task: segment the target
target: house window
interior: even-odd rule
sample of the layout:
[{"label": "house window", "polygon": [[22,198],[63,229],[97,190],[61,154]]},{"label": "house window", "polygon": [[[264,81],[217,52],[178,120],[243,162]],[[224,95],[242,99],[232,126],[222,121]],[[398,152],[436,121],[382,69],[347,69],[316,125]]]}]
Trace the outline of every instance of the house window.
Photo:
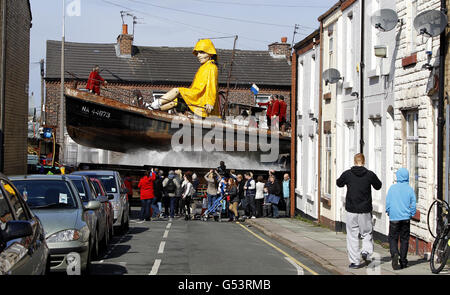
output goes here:
[{"label": "house window", "polygon": [[328,29],[329,39],[328,45],[329,63],[329,67],[333,67],[334,64],[332,63],[334,62],[333,58],[334,46],[333,29],[333,25],[330,25]]},{"label": "house window", "polygon": [[[378,37],[379,31],[373,25],[371,28],[371,45],[370,43],[371,54],[370,59],[371,57],[371,70],[375,70],[377,66],[377,59],[375,55],[375,45],[379,45],[378,42]],[[380,5],[379,0],[373,0],[372,2],[371,0],[372,6],[372,15],[377,11],[380,9]]]},{"label": "house window", "polygon": [[303,154],[303,138],[302,136],[298,136],[297,155],[298,162],[297,165],[297,176],[296,174],[297,180],[297,189],[301,192],[299,193],[303,194],[302,181],[303,181],[302,176],[302,170],[304,169]]},{"label": "house window", "polygon": [[348,15],[347,20],[347,37],[346,64],[345,66],[346,70],[345,74],[345,78],[347,82],[351,82],[353,80],[352,73],[353,60],[354,56],[353,49],[353,14],[351,11]]},{"label": "house window", "polygon": [[312,136],[308,136],[308,165],[308,171],[307,175],[308,181],[307,185],[308,187],[308,194],[312,196],[314,193],[315,173],[313,173],[315,165],[315,156],[314,141],[314,137]]},{"label": "house window", "polygon": [[326,141],[325,150],[325,187],[324,191],[325,195],[331,195],[332,181],[331,177],[332,173],[332,135],[330,134],[326,134],[325,137],[325,143]]},{"label": "house window", "polygon": [[298,64],[298,83],[297,88],[298,86],[298,96],[299,98],[304,97],[304,83],[305,79],[304,74],[304,64],[303,60],[300,60]]},{"label": "house window", "polygon": [[418,130],[418,111],[411,111],[406,114],[406,139],[407,161],[407,166],[410,176],[410,184],[413,188],[415,192],[417,199],[418,193],[418,181],[419,177],[418,154],[418,145],[419,141]]},{"label": "house window", "polygon": [[[379,178],[381,177],[382,163],[382,152],[381,121],[381,117],[376,119],[372,119],[369,130],[370,134],[369,135],[370,139],[369,146],[370,150],[369,154],[370,160],[369,158],[370,167],[373,171]],[[381,199],[381,191],[374,191],[374,199]]]},{"label": "house window", "polygon": [[354,135],[354,122],[350,122],[346,124],[345,133],[345,141],[346,145],[345,152],[346,150],[345,164],[348,168],[352,167],[354,163],[355,148]]},{"label": "house window", "polygon": [[309,108],[312,114],[314,111],[314,107],[315,87],[315,76],[316,72],[315,68],[316,64],[315,55],[312,55],[311,59],[310,74],[310,85],[309,89],[310,93],[309,100]]}]

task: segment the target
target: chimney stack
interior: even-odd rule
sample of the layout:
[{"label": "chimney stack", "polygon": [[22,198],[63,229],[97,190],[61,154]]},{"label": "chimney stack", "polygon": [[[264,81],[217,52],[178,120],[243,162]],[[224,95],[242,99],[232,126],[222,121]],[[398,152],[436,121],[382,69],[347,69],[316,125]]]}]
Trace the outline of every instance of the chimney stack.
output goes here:
[{"label": "chimney stack", "polygon": [[276,42],[269,45],[268,44],[268,49],[271,56],[275,58],[290,58],[291,52],[290,48],[290,44],[287,43],[287,37],[282,37],[281,39],[281,43]]},{"label": "chimney stack", "polygon": [[117,37],[116,52],[117,56],[122,57],[131,58],[133,51],[133,42],[134,36],[129,34],[128,33],[128,25],[123,23],[122,28],[122,34],[121,34]]}]

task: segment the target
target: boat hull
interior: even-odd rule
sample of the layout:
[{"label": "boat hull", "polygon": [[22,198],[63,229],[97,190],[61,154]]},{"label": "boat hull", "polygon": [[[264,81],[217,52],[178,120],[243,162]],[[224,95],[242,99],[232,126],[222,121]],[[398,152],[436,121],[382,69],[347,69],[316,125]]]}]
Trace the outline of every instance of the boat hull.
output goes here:
[{"label": "boat hull", "polygon": [[[253,144],[258,136],[258,130],[239,127],[221,122],[211,126],[222,127],[222,129],[215,129],[210,126],[200,119],[192,119],[182,116],[175,116],[164,112],[141,109],[106,98],[81,91],[67,88],[65,93],[66,105],[66,127],[71,138],[80,145],[125,153],[130,151],[144,149],[170,150],[182,146],[186,149],[189,145],[193,151],[200,146],[204,151],[208,151],[208,147],[202,145],[203,140],[209,139],[213,133],[217,134],[211,142],[219,152],[221,147],[231,153],[235,151],[240,154],[243,152],[262,153],[258,145],[256,149]],[[278,142],[273,140],[273,144],[278,144],[279,154],[290,153],[290,136],[278,136]],[[270,133],[266,141],[270,146],[271,140]],[[174,135],[177,139],[174,144],[171,143]],[[181,137],[181,129],[184,133]]]}]

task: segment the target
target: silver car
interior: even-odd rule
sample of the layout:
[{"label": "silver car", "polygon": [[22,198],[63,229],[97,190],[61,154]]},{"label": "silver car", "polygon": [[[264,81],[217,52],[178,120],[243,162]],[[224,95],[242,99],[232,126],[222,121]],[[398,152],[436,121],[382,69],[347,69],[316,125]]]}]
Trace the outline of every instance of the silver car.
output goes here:
[{"label": "silver car", "polygon": [[95,211],[102,205],[97,201],[91,201],[84,205],[79,196],[76,188],[67,176],[61,175],[31,175],[27,176],[17,176],[9,178],[21,193],[27,195],[27,203],[31,209],[40,219],[44,226],[46,242],[50,250],[50,271],[67,271],[69,264],[74,261],[68,261],[68,254],[74,252],[80,255],[81,261],[78,262],[81,272],[89,272],[92,255],[96,250],[94,245],[98,245],[98,236]]},{"label": "silver car", "polygon": [[127,190],[122,179],[117,171],[105,170],[88,170],[84,171],[77,171],[70,174],[83,175],[87,176],[91,178],[96,178],[100,180],[105,188],[107,192],[108,196],[113,196],[114,198],[110,200],[113,206],[114,214],[114,226],[120,227],[120,229],[124,232],[128,229],[129,225],[129,202],[127,196]]}]

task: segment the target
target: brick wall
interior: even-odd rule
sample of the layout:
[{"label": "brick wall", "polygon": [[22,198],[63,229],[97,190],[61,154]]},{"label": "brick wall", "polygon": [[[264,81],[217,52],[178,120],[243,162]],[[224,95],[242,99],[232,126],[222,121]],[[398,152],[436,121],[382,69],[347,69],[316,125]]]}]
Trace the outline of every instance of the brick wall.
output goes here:
[{"label": "brick wall", "polygon": [[[119,99],[125,103],[130,103],[132,99],[132,90],[140,90],[144,98],[144,102],[151,102],[152,98],[153,92],[166,92],[173,88],[173,85],[154,85],[142,84],[126,85],[110,82],[112,83],[108,83],[108,88],[102,88],[101,93],[107,97],[111,97],[119,93],[124,95]],[[47,125],[57,126],[60,94],[60,82],[54,82],[46,81],[46,107]],[[249,88],[235,88],[229,90],[229,101],[242,104],[253,105],[255,104],[253,93],[251,92]],[[274,94],[283,95],[288,106],[287,115],[288,121],[290,117],[290,89],[282,88],[265,88],[260,86],[260,94]],[[67,87],[72,87],[73,82],[66,82]],[[225,88],[221,87],[219,91],[225,91]],[[85,83],[80,83],[80,86],[84,87]]]},{"label": "brick wall", "polygon": [[[4,173],[8,175],[19,174],[25,174],[27,171],[27,126],[28,104],[29,62],[30,40],[30,31],[31,17],[27,0],[7,0],[6,52],[5,111],[5,120],[4,133],[5,137],[4,148]],[[1,7],[0,12],[2,12],[3,7]]]},{"label": "brick wall", "polygon": [[[421,68],[427,61],[425,53],[426,43],[415,32],[410,20],[403,24],[401,30],[397,29],[399,33],[397,46],[398,50],[396,62],[395,81],[394,140],[394,170],[407,166],[407,155],[404,113],[410,110],[418,110],[418,163],[419,169],[417,205],[417,209],[420,213],[420,221],[411,221],[411,235],[418,238],[422,244],[431,241],[431,237],[427,229],[427,211],[436,193],[435,170],[437,159],[435,155],[436,141],[436,106],[432,97],[427,96],[427,84],[432,76],[430,71]],[[408,19],[411,1],[405,0],[397,0],[397,12],[400,19]],[[430,1],[418,1],[417,12],[434,9],[439,9],[441,1],[434,0]],[[433,57],[430,64],[436,65],[439,45],[439,37],[432,39],[433,45]],[[422,251],[426,246],[421,245]],[[409,63],[416,58],[416,62]],[[411,176],[414,171],[410,171]]]}]

